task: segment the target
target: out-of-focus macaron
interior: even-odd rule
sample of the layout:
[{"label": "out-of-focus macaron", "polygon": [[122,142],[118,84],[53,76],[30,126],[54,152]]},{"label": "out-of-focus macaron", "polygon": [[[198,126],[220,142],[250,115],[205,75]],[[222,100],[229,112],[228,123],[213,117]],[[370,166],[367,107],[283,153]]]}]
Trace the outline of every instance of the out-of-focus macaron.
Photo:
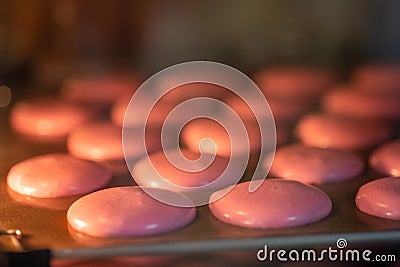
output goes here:
[{"label": "out-of-focus macaron", "polygon": [[350,119],[322,114],[311,114],[303,117],[296,126],[296,133],[298,137],[304,145],[326,148],[334,148],[355,151],[365,151],[377,146],[390,139],[392,135],[392,131],[387,125],[376,122],[361,120]]},{"label": "out-of-focus macaron", "polygon": [[100,74],[92,75],[72,77],[64,81],[61,87],[61,94],[64,98],[74,102],[88,104],[103,106],[108,106],[118,99],[119,96],[128,92],[133,92],[138,88],[140,83],[138,79],[127,75],[107,74],[106,75]]},{"label": "out-of-focus macaron", "polygon": [[346,151],[327,148],[308,147],[301,144],[292,144],[279,148],[276,152],[270,172],[273,176],[286,179],[295,180],[305,183],[312,184],[334,183],[348,180],[357,176],[360,175],[364,168],[364,164],[361,158],[351,153]]},{"label": "out-of-focus macaron", "polygon": [[325,90],[335,82],[336,76],[334,72],[324,68],[301,66],[282,66],[280,67],[273,67],[260,70],[254,77],[255,82],[264,93],[266,97],[277,97],[277,98],[308,102],[316,100]]},{"label": "out-of-focus macaron", "polygon": [[10,124],[15,131],[27,136],[43,140],[64,139],[70,131],[76,127],[86,122],[93,117],[93,113],[79,105],[74,104],[55,98],[44,98],[18,102],[13,106],[10,115]]},{"label": "out-of-focus macaron", "polygon": [[361,90],[362,90],[379,94],[400,94],[400,63],[384,63],[372,62],[365,64],[361,65],[355,69],[352,75],[351,79],[351,83],[353,84]]},{"label": "out-of-focus macaron", "polygon": [[332,90],[325,94],[322,100],[322,104],[323,110],[327,113],[352,118],[356,118],[370,120],[372,119],[380,121],[400,121],[400,94],[396,96],[384,94],[375,94],[344,86],[340,86]]}]

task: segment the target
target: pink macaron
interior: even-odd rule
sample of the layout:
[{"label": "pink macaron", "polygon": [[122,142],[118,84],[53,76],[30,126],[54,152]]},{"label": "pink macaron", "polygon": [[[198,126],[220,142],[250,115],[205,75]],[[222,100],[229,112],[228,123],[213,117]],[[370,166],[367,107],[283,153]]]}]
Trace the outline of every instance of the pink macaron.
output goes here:
[{"label": "pink macaron", "polygon": [[250,182],[246,182],[238,184],[228,193],[220,198],[221,193],[225,193],[226,189],[214,193],[210,199],[209,209],[216,218],[226,223],[248,228],[283,228],[299,226],[314,223],[324,218],[330,214],[332,208],[332,204],[329,196],[319,189],[296,181],[276,179],[266,179],[260,187],[253,193],[248,192]]},{"label": "pink macaron", "polygon": [[356,151],[366,151],[390,139],[392,132],[388,126],[377,122],[351,119],[321,114],[311,114],[303,117],[296,126],[296,133],[301,142],[309,146],[312,146],[326,148],[333,148]]},{"label": "pink macaron", "polygon": [[172,190],[184,193],[197,191],[201,191],[201,186],[206,186],[213,182],[213,189],[219,189],[233,184],[241,178],[244,170],[241,170],[240,166],[233,166],[227,170],[229,160],[230,159],[205,153],[201,155],[186,149],[173,149],[169,150],[155,152],[140,160],[133,166],[132,173],[135,180],[139,185],[149,187],[155,187]]},{"label": "pink macaron", "polygon": [[93,117],[93,114],[81,106],[63,101],[59,99],[51,98],[45,98],[19,102],[17,102],[13,107],[10,114],[10,124],[15,131],[27,136],[43,140],[63,139],[74,128],[86,122]]},{"label": "pink macaron", "polygon": [[[122,128],[106,122],[99,122],[78,127],[70,133],[67,139],[67,145],[68,151],[76,157],[96,161],[123,160],[125,155],[124,156],[122,137]],[[126,156],[130,158],[139,158],[144,155],[141,149],[134,149],[135,147],[139,147],[143,141],[140,138],[140,129],[128,128],[124,131],[129,138],[125,139],[124,145],[130,148],[125,150],[126,152]],[[149,131],[146,135],[146,143],[149,153],[157,150],[161,148],[161,140],[158,135]]]},{"label": "pink macaron", "polygon": [[[270,115],[268,108],[270,108],[274,118],[277,123],[292,123],[305,113],[310,110],[310,105],[300,101],[286,100],[270,97],[266,97],[269,107],[260,105],[254,106],[248,106],[247,104],[237,97],[230,97],[224,102],[231,108],[239,115],[242,120],[247,121],[256,121],[255,112],[259,114],[263,114],[265,116],[262,118],[268,118]],[[250,99],[253,97],[249,97]]]},{"label": "pink macaron", "polygon": [[375,216],[388,219],[395,220],[400,220],[400,177],[389,177],[375,180],[363,185],[358,191],[355,199],[358,209],[365,213]]},{"label": "pink macaron", "polygon": [[336,75],[331,71],[323,68],[300,66],[283,66],[279,67],[274,67],[261,70],[254,76],[254,79],[257,84],[264,93],[266,97],[274,97],[289,100],[287,99],[307,102],[316,100],[336,79]]},{"label": "pink macaron", "polygon": [[112,174],[108,169],[94,162],[89,161],[76,158],[68,154],[62,153],[48,154],[34,157],[23,161],[13,166],[10,170],[7,176],[7,183],[10,189],[20,194],[36,197],[45,198],[53,198],[84,194],[92,192],[105,186],[111,181]]},{"label": "pink macaron", "polygon": [[400,121],[400,94],[396,96],[384,94],[375,94],[352,88],[351,87],[341,86],[328,92],[323,98],[322,101],[323,110],[327,113],[351,118],[372,119],[382,121]]},{"label": "pink macaron", "polygon": [[371,167],[375,170],[385,175],[400,176],[400,139],[394,141],[386,143],[378,148],[370,155],[369,162]]},{"label": "pink macaron", "polygon": [[[260,150],[261,146],[261,140],[260,131],[257,124],[250,122],[244,122],[246,129],[244,136],[240,136],[240,131],[235,131],[229,132],[218,122],[208,119],[201,118],[201,119],[192,120],[182,129],[181,139],[186,146],[192,151],[199,152],[199,146],[201,143],[206,144],[205,140],[211,140],[216,145],[206,145],[202,146],[203,151],[211,154],[215,153],[218,155],[226,157],[233,156],[237,156],[241,155],[247,151],[256,152]],[[243,140],[234,147],[235,153],[232,148],[234,140]],[[247,138],[248,143],[244,142]],[[242,127],[242,125],[238,125],[238,127]],[[236,155],[232,154],[236,153]]]},{"label": "pink macaron", "polygon": [[400,64],[396,63],[375,63],[371,62],[360,66],[356,68],[352,75],[351,80],[352,84],[353,84],[362,90],[379,94],[400,94]]},{"label": "pink macaron", "polygon": [[286,179],[299,181],[304,183],[313,184],[331,183],[344,181],[360,175],[364,168],[364,164],[361,158],[351,153],[346,151],[327,148],[308,147],[301,144],[292,144],[279,148],[276,152],[270,172],[273,176]]},{"label": "pink macaron", "polygon": [[[156,200],[147,194],[139,187],[135,186],[129,187],[117,187],[101,190],[83,197],[72,204],[67,213],[67,219],[70,226],[77,231],[91,236],[100,237],[120,237],[143,236],[156,235],[176,230],[190,224],[194,219],[196,215],[196,209],[192,207],[179,207],[171,206]],[[176,192],[163,190],[163,194],[174,198],[178,197],[189,204],[190,200]],[[162,189],[148,188],[149,191],[159,191]]]},{"label": "pink macaron", "polygon": [[123,94],[130,92],[134,92],[139,86],[140,82],[136,77],[120,74],[99,74],[95,75],[91,75],[76,77],[72,77],[64,81],[61,88],[61,95],[66,99],[75,102],[87,104],[102,105],[108,106],[118,99]]}]

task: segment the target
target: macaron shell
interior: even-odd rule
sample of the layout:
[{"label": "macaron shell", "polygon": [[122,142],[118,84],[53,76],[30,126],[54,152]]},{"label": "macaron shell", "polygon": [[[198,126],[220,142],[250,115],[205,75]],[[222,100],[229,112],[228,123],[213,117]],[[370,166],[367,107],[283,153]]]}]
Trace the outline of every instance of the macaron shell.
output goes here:
[{"label": "macaron shell", "polygon": [[21,162],[11,168],[7,176],[7,184],[12,190],[18,193],[30,196],[44,198],[52,198],[78,195],[92,192],[107,185],[110,182],[112,175],[110,171],[104,167],[96,163],[76,158],[68,154],[60,153],[48,154],[34,157]]},{"label": "macaron shell", "polygon": [[[67,139],[67,146],[70,153],[79,158],[87,159],[95,161],[104,161],[123,160],[125,156],[129,158],[139,158],[145,155],[144,154],[143,150],[138,148],[143,145],[142,144],[140,129],[130,128],[124,129],[125,133],[128,138],[125,138],[123,143],[122,138],[122,128],[106,122],[83,125],[76,128],[70,133]],[[162,148],[161,147],[161,143],[160,134],[154,131],[150,131],[145,134],[147,150],[150,153]],[[166,147],[171,146],[169,140],[165,145]],[[125,146],[125,153],[124,155],[123,145]]]},{"label": "macaron shell", "polygon": [[30,136],[41,138],[63,138],[74,128],[92,118],[93,114],[80,106],[57,99],[47,98],[15,103],[11,111],[10,118],[10,123],[13,129],[23,134]]},{"label": "macaron shell", "polygon": [[264,93],[266,97],[277,97],[283,99],[289,99],[301,101],[307,101],[314,100],[330,85],[334,82],[336,78],[334,73],[328,70],[314,67],[300,66],[282,66],[259,71],[254,77],[254,79],[257,84]]},{"label": "macaron shell", "polygon": [[369,162],[371,167],[375,170],[386,175],[400,176],[400,140],[396,140],[385,144],[375,150],[370,156]]},{"label": "macaron shell", "polygon": [[360,90],[382,94],[399,94],[400,82],[400,65],[393,63],[384,63],[370,62],[370,63],[362,65],[356,68],[351,78],[351,82],[357,86]]},{"label": "macaron shell", "polygon": [[[155,235],[175,230],[184,227],[193,221],[196,215],[196,209],[170,206],[154,199],[145,193],[140,187],[133,186],[131,187],[117,187],[101,190],[83,197],[72,204],[67,213],[67,219],[70,226],[75,230],[88,235],[99,237],[118,237],[141,236]],[[178,193],[164,190],[164,193],[179,197]],[[147,189],[150,190],[161,190],[159,189]],[[179,195],[182,199],[186,197]]]},{"label": "macaron shell", "polygon": [[356,198],[356,204],[359,210],[365,213],[375,216],[388,219],[395,220],[400,220],[400,177],[389,177],[372,181],[362,186],[357,193]]},{"label": "macaron shell", "polygon": [[380,94],[374,94],[352,88],[338,88],[333,90],[332,90],[325,95],[322,100],[323,109],[326,113],[354,118],[396,121],[400,121],[400,95],[397,96]]},{"label": "macaron shell", "polygon": [[358,176],[364,170],[364,162],[357,156],[347,151],[325,148],[309,147],[299,144],[292,144],[280,148],[276,151],[270,173],[276,177],[299,181],[305,183],[323,184],[324,183],[341,182]]},{"label": "macaron shell", "polygon": [[[181,160],[180,150],[174,150],[166,151],[173,162],[177,163],[178,168],[171,164],[165,156],[164,151],[156,152],[138,161],[133,168],[132,173],[136,181],[142,186],[148,186],[157,187],[165,189],[172,189],[179,192],[187,192],[197,188],[213,182],[221,176],[228,165],[229,159],[216,156],[212,162],[214,155],[203,154],[201,160],[199,154],[183,149],[182,152],[187,159],[196,160],[200,161],[193,163]],[[242,175],[241,170],[233,165],[233,169],[224,173],[224,178],[221,178],[216,184],[217,189],[234,184]],[[179,186],[183,188],[173,188],[162,180],[165,180],[174,185]],[[211,164],[207,166],[207,162],[211,162]]]},{"label": "macaron shell", "polygon": [[311,114],[303,117],[298,123],[296,127],[296,133],[301,142],[306,145],[327,148],[334,148],[355,151],[360,150],[369,149],[381,144],[386,141],[391,137],[392,133],[391,129],[384,124],[370,121],[348,119],[334,116],[319,114]]},{"label": "macaron shell", "polygon": [[260,187],[253,193],[248,192],[249,182],[241,183],[233,187],[231,191],[218,200],[219,196],[224,190],[216,192],[211,196],[209,207],[212,214],[218,219],[226,223],[249,228],[281,228],[292,227],[309,224],[320,220],[328,216],[332,208],[332,204],[330,198],[322,191],[314,187],[296,181],[275,179],[266,179]]},{"label": "macaron shell", "polygon": [[186,124],[182,131],[182,135],[181,135],[183,143],[192,151],[199,152],[199,144],[206,138],[212,140],[216,146],[216,151],[214,146],[207,147],[203,147],[205,153],[215,153],[221,156],[227,157],[231,156],[232,151],[231,148],[231,143],[233,138],[240,139],[247,138],[249,143],[248,144],[244,141],[239,143],[235,148],[237,153],[241,154],[250,149],[250,152],[255,152],[261,148],[261,144],[260,131],[257,124],[249,122],[245,123],[247,133],[245,137],[240,137],[237,132],[228,133],[226,129],[223,126],[216,122],[208,119],[197,119]]},{"label": "macaron shell", "polygon": [[105,75],[100,74],[81,77],[72,77],[64,81],[61,87],[61,93],[64,98],[75,102],[82,103],[92,104],[109,105],[117,99],[120,95],[137,89],[139,85],[137,78],[125,76],[121,74]]}]

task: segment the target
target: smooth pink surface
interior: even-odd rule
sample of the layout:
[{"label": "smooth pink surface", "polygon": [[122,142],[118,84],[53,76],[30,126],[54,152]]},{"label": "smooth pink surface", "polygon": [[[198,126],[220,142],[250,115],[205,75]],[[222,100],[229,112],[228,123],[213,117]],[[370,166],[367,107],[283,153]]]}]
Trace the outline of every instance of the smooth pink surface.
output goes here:
[{"label": "smooth pink surface", "polygon": [[[183,227],[190,223],[194,220],[196,213],[196,208],[188,208],[176,207],[165,204],[154,199],[147,194],[136,185],[131,187],[120,187],[104,189],[83,197],[72,204],[67,213],[68,222],[73,229],[85,234],[98,237],[118,237],[143,236],[159,234],[175,230]],[[183,199],[187,197],[171,191],[165,191],[165,194],[181,197]],[[148,189],[151,190],[161,190],[159,189]],[[187,198],[186,201],[191,201]]]},{"label": "smooth pink surface", "polygon": [[300,120],[296,127],[296,131],[297,135],[302,142],[307,145],[325,148],[335,148],[347,150],[362,150],[369,149],[386,141],[390,138],[392,133],[390,128],[386,125],[369,121],[365,121],[341,118],[322,114],[312,114],[304,117]]},{"label": "smooth pink surface", "polygon": [[400,220],[400,177],[389,177],[372,181],[362,186],[359,190],[357,194],[355,199],[358,209],[365,213],[375,216],[395,220]]},{"label": "smooth pink surface", "polygon": [[349,152],[334,149],[310,147],[299,144],[292,144],[280,148],[276,151],[270,173],[276,177],[299,181],[305,183],[311,183],[318,184],[344,181],[358,176],[363,171],[364,165],[363,161],[357,156]]},{"label": "smooth pink surface", "polygon": [[379,94],[374,94],[366,92],[349,87],[342,86],[334,90],[332,90],[325,95],[322,100],[323,109],[326,113],[353,118],[370,119],[383,120],[400,120],[400,95],[398,96]]},{"label": "smooth pink surface", "polygon": [[261,186],[253,193],[248,193],[249,182],[241,183],[237,185],[225,196],[214,202],[212,201],[218,197],[220,192],[215,192],[211,197],[209,207],[212,214],[218,219],[224,222],[242,227],[255,228],[280,228],[293,227],[312,223],[320,220],[328,216],[332,208],[332,204],[330,198],[321,190],[309,185],[303,184],[297,181],[274,179],[266,179]]},{"label": "smooth pink surface", "polygon": [[359,66],[354,72],[351,80],[353,84],[354,84],[362,90],[384,94],[388,93],[391,94],[400,94],[400,64],[386,63],[370,63],[363,65]]},{"label": "smooth pink surface", "polygon": [[34,157],[21,162],[11,168],[7,176],[7,184],[12,190],[18,193],[35,197],[50,198],[60,197],[84,194],[91,192],[103,187],[109,183],[112,175],[110,171],[104,167],[94,162],[78,159],[68,154],[60,153],[48,154]]},{"label": "smooth pink surface", "polygon": [[[122,139],[122,128],[106,122],[100,123],[90,124],[78,127],[70,133],[67,139],[67,146],[70,153],[77,157],[96,161],[119,160],[125,159],[124,158]],[[143,151],[139,147],[143,141],[140,138],[139,129],[126,129],[126,136],[131,136],[125,139],[125,145],[130,148],[125,150],[126,156],[130,158],[138,158],[144,156]],[[161,140],[158,133],[149,132],[146,136],[146,143],[149,153],[157,150],[161,148]]]},{"label": "smooth pink surface", "polygon": [[314,100],[320,96],[336,79],[335,74],[328,70],[322,68],[298,66],[284,66],[282,67],[278,67],[261,70],[255,75],[254,80],[267,97],[276,97],[284,99],[299,100],[307,101]]},{"label": "smooth pink surface", "polygon": [[74,128],[89,120],[94,115],[87,110],[77,105],[57,99],[47,98],[45,99],[41,99],[19,102],[14,105],[11,111],[10,118],[10,122],[13,129],[25,135],[43,138],[63,138]]},{"label": "smooth pink surface", "polygon": [[369,162],[372,168],[377,171],[386,175],[400,176],[400,139],[387,143],[378,148],[370,155]]},{"label": "smooth pink surface", "polygon": [[65,80],[63,84],[62,83],[61,93],[66,99],[81,103],[108,105],[112,103],[122,94],[136,90],[139,85],[138,79],[124,75],[102,75],[95,75],[83,77],[75,77]]},{"label": "smooth pink surface", "polygon": [[[224,171],[228,165],[229,159],[217,156],[212,160],[214,156],[207,154],[202,154],[203,158],[196,162],[183,161],[179,150],[172,150],[167,151],[172,159],[180,168],[176,167],[169,162],[162,150],[149,155],[149,159],[146,157],[138,161],[133,168],[132,173],[136,181],[142,186],[157,187],[167,189],[174,189],[162,181],[164,179],[172,184],[188,188],[181,188],[178,192],[187,192],[194,188],[209,184],[217,179]],[[234,169],[225,173],[223,178],[216,183],[216,188],[221,188],[233,184],[236,179],[240,178],[242,174],[240,168]],[[194,160],[199,159],[200,155],[183,148],[181,151],[187,159]],[[208,167],[207,162],[212,162]]]}]

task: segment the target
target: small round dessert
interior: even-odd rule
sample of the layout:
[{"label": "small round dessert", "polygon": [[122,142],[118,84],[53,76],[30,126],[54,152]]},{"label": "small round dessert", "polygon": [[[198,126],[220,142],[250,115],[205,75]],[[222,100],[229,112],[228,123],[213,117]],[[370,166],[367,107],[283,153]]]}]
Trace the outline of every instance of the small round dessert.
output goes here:
[{"label": "small round dessert", "polygon": [[[121,96],[115,103],[111,111],[111,119],[114,124],[127,127],[142,127],[144,122],[143,118],[146,118],[146,126],[156,128],[165,125],[168,127],[178,127],[188,119],[188,114],[193,117],[199,114],[203,116],[214,116],[218,110],[218,106],[215,102],[211,103],[210,102],[204,103],[199,98],[187,99],[184,96],[175,98],[171,98],[168,94],[158,100],[156,95],[151,92],[144,94],[134,95],[126,94]],[[182,112],[173,112],[175,108],[179,108],[180,105],[186,104],[187,105]],[[140,102],[136,102],[135,107],[131,101],[133,99],[137,100],[140,99]],[[167,123],[166,121],[168,116],[172,116]],[[190,101],[196,99],[200,101]],[[149,108],[152,107],[150,111],[146,109]],[[203,106],[207,105],[206,110]]]},{"label": "small round dessert", "polygon": [[75,127],[89,120],[93,114],[80,106],[57,99],[53,98],[45,98],[43,99],[39,99],[27,101],[19,102],[14,105],[11,111],[10,118],[10,123],[13,129],[22,134],[27,136],[45,140],[62,139]]},{"label": "small round dessert", "polygon": [[278,67],[261,70],[254,76],[254,80],[267,97],[275,97],[288,100],[302,101],[307,102],[316,100],[336,79],[335,74],[331,71],[321,68],[301,66],[286,66]]},{"label": "small round dessert", "polygon": [[102,105],[109,106],[122,94],[136,90],[139,86],[139,82],[137,78],[135,78],[120,74],[112,74],[102,75],[98,74],[98,75],[85,76],[81,77],[73,77],[65,80],[61,87],[61,94],[64,98],[74,102],[87,104]]},{"label": "small round dessert", "polygon": [[383,145],[378,148],[370,155],[369,162],[371,167],[375,170],[385,175],[400,176],[400,139],[396,140]]},{"label": "small round dessert", "polygon": [[42,198],[53,198],[70,196],[90,193],[107,185],[111,180],[112,175],[110,171],[101,165],[93,162],[76,158],[68,154],[62,153],[55,153],[38,156],[22,161],[11,168],[7,176],[7,183],[10,189],[20,194]]},{"label": "small round dessert", "polygon": [[362,90],[380,94],[400,94],[400,64],[388,63],[369,63],[360,66],[356,68],[350,81]]},{"label": "small round dessert", "polygon": [[198,191],[202,189],[201,187],[209,184],[215,181],[213,188],[218,189],[231,185],[238,181],[244,173],[240,166],[233,166],[228,170],[229,159],[204,153],[199,154],[186,149],[173,149],[169,150],[155,152],[140,160],[133,166],[132,173],[135,180],[139,185],[149,187],[156,187],[175,191],[183,193],[190,193],[193,191]]},{"label": "small round dessert", "polygon": [[[240,132],[236,131],[228,133],[228,132],[220,123],[209,119],[202,118],[193,120],[186,124],[182,131],[181,137],[183,142],[190,150],[199,152],[199,144],[208,139],[213,141],[215,145],[205,146],[202,147],[204,152],[212,154],[216,153],[218,155],[226,157],[235,156],[239,156],[247,151],[254,152],[259,151],[261,147],[261,140],[260,131],[257,124],[252,122],[244,122],[247,132],[246,136],[240,136]],[[232,147],[234,140],[240,140],[240,139],[244,141],[239,143],[235,146],[235,152],[233,151]],[[248,143],[243,140],[248,139]],[[239,154],[237,155],[233,155],[233,153]]]},{"label": "small round dessert", "polygon": [[[286,100],[271,97],[267,97],[267,100],[275,120],[278,123],[292,123],[305,113],[310,110],[310,105],[298,101]],[[253,106],[250,108],[246,103],[242,101],[237,97],[230,97],[224,102],[231,108],[239,115],[242,120],[247,121],[255,121],[255,119],[253,111],[256,111],[260,114],[264,114],[266,119],[270,115],[269,111],[265,110],[269,107],[263,106]],[[255,96],[249,96],[250,100]]]},{"label": "small round dessert", "polygon": [[400,220],[400,177],[389,177],[375,180],[361,186],[357,193],[355,201],[358,209],[365,213],[378,217],[385,218],[393,220]]},{"label": "small round dessert", "polygon": [[374,94],[359,90],[352,89],[345,86],[341,86],[325,94],[322,101],[323,110],[327,113],[351,118],[369,119],[393,121],[400,121],[400,95],[397,96],[381,94]]},{"label": "small round dessert", "polygon": [[296,133],[302,143],[311,146],[326,148],[334,148],[355,151],[365,151],[383,143],[391,137],[392,133],[391,129],[386,125],[375,122],[343,118],[334,116],[319,114],[311,114],[303,117],[296,126]]},{"label": "small round dessert", "polygon": [[295,181],[276,179],[266,179],[258,189],[252,193],[248,192],[249,182],[240,183],[233,187],[231,191],[221,198],[219,197],[226,189],[215,192],[210,199],[209,209],[216,218],[226,223],[249,228],[260,228],[264,229],[271,228],[284,228],[304,225],[316,222],[324,218],[330,214],[332,208],[332,204],[329,196],[318,188]]},{"label": "small round dessert", "polygon": [[358,176],[364,170],[364,164],[361,158],[347,151],[325,148],[310,147],[299,144],[293,144],[279,148],[276,152],[270,172],[273,175],[277,177],[291,180],[295,180],[309,184],[317,184],[341,182]]},{"label": "small round dessert", "polygon": [[[100,237],[119,237],[142,236],[155,235],[176,230],[185,226],[192,222],[196,215],[196,209],[193,207],[175,207],[158,201],[146,194],[140,187],[134,186],[128,187],[118,187],[110,188],[98,191],[83,197],[72,204],[67,213],[67,219],[70,226],[77,231],[91,236]],[[175,198],[178,197],[190,205],[190,200],[183,195],[171,191],[163,190],[162,193]],[[148,188],[146,190],[160,191],[162,189]]]},{"label": "small round dessert", "polygon": [[[98,123],[80,126],[73,130],[69,135],[67,139],[67,147],[70,153],[76,157],[96,161],[123,160],[124,156],[122,140],[122,129],[109,123],[104,122],[102,123]],[[149,133],[146,137],[146,143],[148,151],[151,152],[158,150],[161,146],[161,142],[157,136]],[[141,141],[139,138],[130,138],[126,140],[125,145],[132,147],[138,147]],[[130,149],[126,151],[130,153],[126,155],[127,157],[136,158],[142,157],[141,150]],[[125,131],[130,131],[133,136],[140,136],[137,129],[128,129]]]}]

